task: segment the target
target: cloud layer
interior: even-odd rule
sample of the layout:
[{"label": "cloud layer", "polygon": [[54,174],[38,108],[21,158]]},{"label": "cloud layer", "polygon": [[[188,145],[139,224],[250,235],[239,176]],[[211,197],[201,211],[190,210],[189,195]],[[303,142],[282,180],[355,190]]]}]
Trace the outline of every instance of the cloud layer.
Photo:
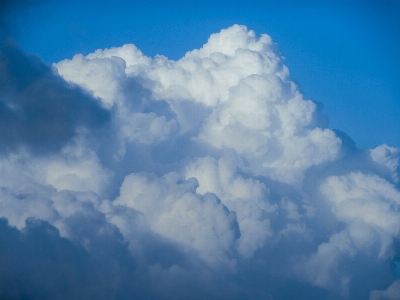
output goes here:
[{"label": "cloud layer", "polygon": [[259,36],[244,26],[235,25],[211,36],[203,47],[189,52],[179,60],[173,61],[161,55],[150,59],[132,44],[96,51],[86,56],[79,54],[48,67],[8,43],[0,51],[0,115],[1,127],[0,184],[1,247],[0,296],[8,298],[35,297],[54,299],[86,298],[115,299],[399,299],[400,219],[399,162],[400,150],[385,145],[369,150],[359,150],[345,134],[327,128],[327,119],[316,104],[302,95],[297,85],[293,82],[278,47],[267,34]]}]

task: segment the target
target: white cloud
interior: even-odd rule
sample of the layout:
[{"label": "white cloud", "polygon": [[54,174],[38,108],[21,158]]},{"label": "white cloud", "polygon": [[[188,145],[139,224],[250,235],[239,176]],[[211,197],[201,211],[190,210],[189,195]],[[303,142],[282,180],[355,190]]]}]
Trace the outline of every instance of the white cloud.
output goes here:
[{"label": "white cloud", "polygon": [[[246,27],[236,25],[211,36],[202,49],[189,52],[179,61],[170,61],[164,57],[158,56],[153,59],[145,57],[135,48],[129,45],[89,54],[86,58],[75,56],[71,61],[65,60],[55,65],[61,75],[67,80],[73,81],[92,92],[107,104],[124,99],[129,102],[121,91],[125,76],[139,80],[151,93],[155,100],[167,100],[180,123],[183,133],[199,123],[191,124],[186,114],[197,107],[190,103],[186,109],[181,109],[180,102],[194,102],[212,108],[212,113],[202,121],[203,125],[198,137],[200,142],[205,142],[219,149],[232,149],[247,158],[255,173],[266,175],[290,183],[301,181],[303,172],[310,166],[333,160],[337,157],[341,142],[330,129],[315,128],[316,105],[309,100],[304,100],[296,85],[288,79],[288,72],[279,54],[275,52],[272,40],[266,34],[257,39],[253,31],[247,31]],[[124,120],[122,128],[123,135],[133,138],[131,132],[139,132],[136,138],[145,143],[155,141],[142,135],[140,125]],[[168,123],[164,120],[147,114],[147,118],[158,124],[153,126],[166,128],[161,134],[159,130],[147,130],[142,133],[148,135],[160,134],[164,140],[171,130],[172,123]],[[145,115],[129,115],[123,119],[145,119]]]},{"label": "white cloud", "polygon": [[395,281],[384,291],[379,290],[375,290],[371,292],[369,300],[399,300],[400,298],[400,279],[399,279]]},{"label": "white cloud", "polygon": [[268,202],[268,191],[263,183],[250,178],[246,179],[236,173],[238,167],[236,166],[234,161],[224,158],[217,160],[208,156],[197,161],[187,166],[186,173],[186,178],[192,177],[197,178],[199,185],[198,192],[202,194],[213,193],[217,195],[228,208],[236,212],[238,222],[241,235],[238,241],[238,252],[247,257],[251,257],[254,252],[259,248],[265,245],[267,238],[271,236],[270,222],[264,214],[274,212],[276,208]]},{"label": "white cloud", "polygon": [[[243,26],[235,25],[211,36],[203,47],[189,52],[179,60],[173,61],[163,56],[147,57],[132,44],[93,52],[85,57],[79,54],[52,66],[65,80],[82,88],[109,113],[111,120],[104,128],[74,128],[74,135],[60,143],[59,150],[43,155],[23,146],[0,153],[0,217],[5,217],[18,231],[1,222],[6,233],[31,235],[35,226],[25,221],[31,217],[47,221],[39,231],[60,230],[52,235],[55,244],[66,238],[74,243],[72,252],[84,250],[90,262],[102,257],[101,269],[114,274],[125,286],[113,283],[112,287],[131,292],[132,281],[139,298],[186,298],[195,289],[202,298],[278,299],[289,284],[305,298],[322,293],[320,297],[362,299],[371,294],[371,299],[393,296],[397,289],[397,281],[384,292],[381,287],[394,282],[388,264],[398,253],[395,243],[400,237],[400,194],[398,187],[399,149],[383,145],[371,150],[347,154],[339,137],[321,122],[321,113],[314,102],[305,98],[291,79],[283,58],[269,36],[257,34]],[[382,279],[368,269],[374,267],[387,276]],[[364,273],[371,286],[360,284]]]},{"label": "white cloud", "polygon": [[237,235],[236,213],[230,212],[212,193],[201,196],[196,193],[197,180],[193,178],[183,181],[177,173],[170,173],[160,178],[155,178],[151,176],[132,174],[126,177],[121,187],[120,197],[115,200],[114,204],[130,207],[142,212],[155,232],[180,243],[188,246],[200,252],[200,256],[211,264],[229,263],[228,258]]},{"label": "white cloud", "polygon": [[358,257],[366,256],[375,261],[380,261],[382,264],[393,256],[393,238],[398,238],[400,231],[400,192],[391,184],[385,180],[376,176],[359,173],[351,173],[344,176],[329,176],[320,187],[321,193],[326,197],[334,215],[342,222],[346,224],[343,230],[330,236],[329,241],[319,245],[317,251],[307,259],[301,267],[306,271],[306,278],[317,285],[329,289],[340,290],[343,295],[349,295],[349,287],[352,277],[351,270],[346,269],[346,265],[342,263],[350,258],[354,260]]},{"label": "white cloud", "polygon": [[397,148],[390,147],[385,144],[384,144],[370,150],[370,155],[373,160],[374,161],[383,166],[387,168],[389,171],[393,181],[396,183],[400,182],[399,181],[399,164],[400,150]]},{"label": "white cloud", "polygon": [[329,198],[333,205],[333,211],[338,218],[348,223],[352,222],[363,223],[366,225],[375,226],[382,229],[390,236],[397,236],[400,232],[400,192],[391,184],[385,180],[376,176],[359,173],[350,173],[349,175],[343,176],[331,176],[321,186],[322,193]]}]

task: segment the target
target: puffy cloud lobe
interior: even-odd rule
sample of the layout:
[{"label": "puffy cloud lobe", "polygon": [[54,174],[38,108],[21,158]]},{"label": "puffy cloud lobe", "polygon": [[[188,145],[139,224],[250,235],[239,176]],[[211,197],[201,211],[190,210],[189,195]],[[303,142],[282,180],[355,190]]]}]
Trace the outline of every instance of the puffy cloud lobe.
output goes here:
[{"label": "puffy cloud lobe", "polygon": [[153,231],[178,242],[199,251],[202,258],[213,265],[230,262],[226,256],[230,256],[233,243],[239,234],[235,213],[229,211],[212,193],[201,196],[196,193],[197,180],[193,178],[184,181],[175,173],[170,173],[159,179],[153,179],[143,176],[132,174],[126,177],[121,187],[120,197],[115,200],[114,204],[131,207],[143,213],[149,220],[150,226]]},{"label": "puffy cloud lobe", "polygon": [[380,146],[379,146],[374,149],[370,150],[370,155],[373,160],[374,161],[379,164],[388,169],[392,178],[391,179],[395,182],[393,183],[398,183],[399,181],[399,162],[400,150],[396,148],[390,147],[384,144]]},{"label": "puffy cloud lobe", "polygon": [[[340,141],[331,130],[316,128],[311,130],[305,129],[312,121],[312,115],[317,107],[310,101],[304,101],[300,96],[296,96],[285,103],[273,102],[274,98],[282,100],[281,96],[272,94],[266,90],[272,82],[262,77],[254,76],[246,78],[231,90],[232,100],[213,111],[203,128],[199,138],[203,141],[207,142],[218,148],[232,148],[248,159],[255,173],[272,176],[272,178],[290,183],[294,183],[302,178],[302,174],[308,167],[332,160],[337,156],[340,148]],[[280,84],[276,82],[272,88]],[[264,89],[258,88],[263,85]],[[251,85],[246,83],[251,81]],[[268,103],[272,100],[272,104]]]},{"label": "puffy cloud lobe", "polygon": [[350,173],[349,175],[339,177],[335,176],[329,177],[325,183],[321,185],[321,189],[322,193],[329,197],[334,205],[334,211],[337,216],[345,221],[359,221],[379,227],[388,232],[390,236],[398,236],[400,227],[400,221],[397,216],[400,206],[400,192],[391,184],[383,179],[376,176],[368,175],[357,173]]},{"label": "puffy cloud lobe", "polygon": [[309,280],[315,284],[330,289],[340,289],[343,295],[348,296],[353,274],[338,263],[341,260],[366,256],[364,263],[371,264],[371,257],[382,262],[386,261],[393,256],[392,242],[394,237],[399,237],[400,221],[399,215],[400,201],[400,192],[391,184],[385,180],[376,176],[359,173],[351,173],[344,176],[329,176],[320,187],[322,194],[328,198],[335,216],[346,225],[345,229],[330,236],[329,241],[319,245],[316,253],[307,259],[301,269],[305,269]]},{"label": "puffy cloud lobe", "polygon": [[85,146],[81,139],[75,139],[76,144],[70,144],[66,146],[58,153],[50,154],[44,157],[33,155],[25,150],[16,151],[0,158],[0,179],[3,186],[14,189],[18,189],[24,186],[28,183],[35,183],[41,185],[51,185],[59,191],[66,189],[77,191],[91,191],[100,194],[104,191],[113,172],[102,166],[95,152]]},{"label": "puffy cloud lobe", "polygon": [[268,237],[272,235],[270,227],[270,220],[264,215],[275,211],[276,207],[269,203],[267,197],[269,193],[264,184],[256,180],[250,179],[245,179],[236,173],[237,167],[233,161],[226,158],[222,158],[217,161],[213,158],[208,156],[200,159],[188,166],[186,172],[186,177],[193,177],[199,179],[199,187],[198,191],[203,194],[213,193],[219,197],[228,208],[236,213],[241,235],[238,241],[238,251],[246,257],[250,257],[258,248],[264,245]]},{"label": "puffy cloud lobe", "polygon": [[100,98],[104,107],[109,108],[114,108],[115,117],[113,119],[117,128],[123,146],[122,153],[124,150],[125,142],[135,142],[148,145],[161,141],[166,140],[176,127],[176,120],[168,120],[167,112],[162,110],[168,108],[154,102],[149,96],[149,91],[144,88],[133,78],[127,76],[125,72],[128,63],[135,63],[140,65],[150,61],[134,45],[127,45],[119,49],[114,48],[103,52],[99,50],[85,58],[81,55],[77,55],[70,61],[67,60],[59,62],[56,66],[58,71],[66,80],[80,85],[85,89],[89,91],[96,97]]},{"label": "puffy cloud lobe", "polygon": [[[173,61],[163,56],[148,57],[131,44],[81,55],[54,64],[52,70],[15,48],[3,55],[2,76],[2,122],[15,131],[0,134],[6,146],[0,159],[0,216],[8,219],[9,225],[1,222],[3,238],[13,240],[19,252],[13,257],[4,246],[1,250],[19,273],[3,277],[12,284],[21,275],[25,284],[19,289],[11,284],[4,297],[86,297],[156,299],[292,299],[377,299],[394,297],[398,289],[393,262],[400,254],[398,246],[400,224],[398,178],[398,149],[383,145],[367,151],[346,148],[352,142],[345,134],[328,129],[316,104],[304,98],[290,76],[277,46],[268,35],[258,36],[243,26],[235,25],[211,36],[203,47],[189,52],[179,60]],[[73,266],[82,265],[83,281],[67,281],[64,294],[57,284],[63,279],[41,281],[23,271],[18,264],[18,256],[27,249],[40,249],[45,242],[52,245],[44,256],[50,266],[69,261],[60,273],[69,278],[77,273]],[[35,257],[28,255],[24,263],[51,277],[55,268],[43,269],[34,266]],[[25,69],[18,68],[12,54],[27,62]],[[41,234],[37,242],[26,242],[35,230]],[[109,118],[109,123],[99,132],[97,128]]]}]

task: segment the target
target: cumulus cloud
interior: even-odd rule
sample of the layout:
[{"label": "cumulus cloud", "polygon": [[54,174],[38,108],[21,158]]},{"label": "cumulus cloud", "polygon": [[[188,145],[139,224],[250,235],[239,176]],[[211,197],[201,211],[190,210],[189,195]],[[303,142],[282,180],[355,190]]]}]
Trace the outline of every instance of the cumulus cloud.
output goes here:
[{"label": "cumulus cloud", "polygon": [[173,61],[164,56],[147,57],[133,44],[95,51],[87,56],[79,54],[54,64],[51,68],[8,43],[2,49],[0,109],[2,152],[0,158],[0,214],[2,267],[0,297],[133,299],[397,299],[400,232],[399,149],[383,145],[371,150],[350,149],[351,140],[345,134],[329,129],[318,106],[303,95],[293,81],[276,44],[265,34],[259,36],[244,26],[235,25],[211,36],[203,47],[189,52],[179,60]]}]

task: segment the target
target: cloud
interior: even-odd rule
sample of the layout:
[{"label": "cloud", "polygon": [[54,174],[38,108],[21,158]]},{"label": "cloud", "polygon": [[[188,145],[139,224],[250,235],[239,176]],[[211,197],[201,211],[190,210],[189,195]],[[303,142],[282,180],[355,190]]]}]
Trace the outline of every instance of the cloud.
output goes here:
[{"label": "cloud", "polygon": [[91,127],[95,128],[107,122],[109,118],[108,112],[102,109],[93,98],[78,87],[67,83],[37,58],[24,53],[13,44],[1,45],[0,52],[0,90],[0,108],[1,124],[0,139],[2,143],[1,149],[3,153],[25,145],[34,151],[41,151],[58,150],[68,142],[77,132],[79,127]]},{"label": "cloud", "polygon": [[399,298],[400,290],[400,280],[396,280],[392,285],[385,290],[383,291],[372,291],[371,293],[370,300],[376,300],[383,299],[394,300]]},{"label": "cloud", "polygon": [[1,263],[13,272],[0,272],[6,283],[1,290],[1,297],[165,299],[369,299],[393,298],[397,289],[397,270],[393,266],[399,255],[400,203],[398,149],[385,145],[369,150],[358,150],[346,134],[329,129],[317,104],[304,97],[290,76],[278,47],[267,34],[259,36],[244,26],[235,25],[211,36],[203,47],[189,52],[179,60],[173,61],[163,56],[147,57],[133,44],[97,51],[85,56],[79,54],[48,67],[38,59],[26,54],[8,42],[4,43],[1,70],[1,115],[0,198],[1,236],[5,243],[0,249]]},{"label": "cloud", "polygon": [[35,4],[39,1],[0,1],[0,20],[1,26],[0,35],[0,152],[3,154],[25,146],[31,151],[42,153],[47,153],[60,150],[73,137],[83,128],[98,128],[107,123],[109,119],[109,113],[100,107],[96,100],[76,85],[67,83],[50,68],[42,62],[40,58],[33,55],[24,53],[18,46],[11,36],[10,15],[30,5]]}]

